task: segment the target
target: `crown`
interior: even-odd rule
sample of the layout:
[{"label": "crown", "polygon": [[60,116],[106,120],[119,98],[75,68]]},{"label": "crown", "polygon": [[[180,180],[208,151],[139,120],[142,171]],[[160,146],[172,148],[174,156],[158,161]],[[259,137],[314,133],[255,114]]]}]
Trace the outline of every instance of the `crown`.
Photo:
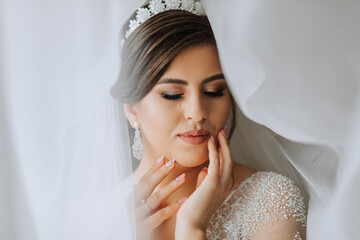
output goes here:
[{"label": "crown", "polygon": [[148,19],[154,16],[159,13],[166,11],[175,9],[176,10],[184,10],[193,13],[197,15],[205,15],[205,11],[202,4],[201,0],[200,1],[190,0],[151,0],[147,6],[148,7],[141,7],[137,9],[136,14],[136,18],[130,20],[129,25],[129,29],[125,33],[125,37],[121,41],[121,47],[125,41],[134,30],[144,22]]}]

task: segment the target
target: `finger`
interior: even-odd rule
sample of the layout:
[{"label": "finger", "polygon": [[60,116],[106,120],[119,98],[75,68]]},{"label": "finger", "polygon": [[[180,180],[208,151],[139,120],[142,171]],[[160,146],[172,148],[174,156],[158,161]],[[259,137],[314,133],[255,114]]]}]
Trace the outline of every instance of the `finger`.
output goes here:
[{"label": "finger", "polygon": [[211,176],[219,176],[219,162],[220,164],[219,157],[218,150],[217,150],[213,136],[212,135],[208,142],[209,158],[209,162],[208,175]]},{"label": "finger", "polygon": [[233,162],[232,160],[231,153],[228,143],[228,141],[225,135],[226,134],[223,130],[218,133],[219,149],[222,161],[222,169],[221,175],[224,177],[221,179],[227,179],[230,177],[231,177]]},{"label": "finger", "polygon": [[155,211],[151,209],[148,205],[146,200],[144,200],[144,203],[139,204],[141,205],[136,206],[135,211],[135,216],[136,222],[140,222],[141,221],[151,214],[151,213]]},{"label": "finger", "polygon": [[161,167],[158,168],[153,172],[150,170],[142,177],[137,185],[134,190],[134,199],[135,203],[139,204],[142,199],[147,199],[152,193],[157,185],[173,170],[175,162],[175,159],[173,159],[164,164],[164,160],[161,164]]},{"label": "finger", "polygon": [[167,160],[163,155],[162,156],[155,161],[155,162],[145,174],[144,176],[147,175],[151,175],[164,164],[165,160]]},{"label": "finger", "polygon": [[228,132],[226,128],[225,128],[218,132],[218,134],[217,139],[219,144],[219,148],[217,149],[219,149],[220,161],[220,178],[223,174],[224,160],[223,151],[221,151],[220,141],[220,137],[221,133],[225,138],[227,144],[227,140]]},{"label": "finger", "polygon": [[185,173],[183,173],[170,183],[156,192],[151,195],[147,200],[147,204],[151,209],[155,209],[159,207],[164,200],[166,199],[174,192],[179,188],[182,186],[185,181]]},{"label": "finger", "polygon": [[142,177],[137,184],[137,185],[134,186],[134,200],[136,204],[140,204],[139,203],[143,198],[141,189],[144,181],[144,179],[148,179],[153,173],[163,165],[165,161],[165,157],[162,155],[151,167]]},{"label": "finger", "polygon": [[151,231],[157,227],[164,221],[176,213],[179,209],[185,200],[187,198],[183,198],[172,204],[158,211],[146,219],[142,222],[141,227],[143,229],[149,230]]},{"label": "finger", "polygon": [[219,160],[219,175],[220,179],[223,173],[223,168],[224,162],[223,164],[224,159],[220,150],[220,148],[218,148]]},{"label": "finger", "polygon": [[206,167],[204,168],[199,172],[197,181],[196,186],[197,189],[201,184],[207,175],[208,174],[208,170]]}]

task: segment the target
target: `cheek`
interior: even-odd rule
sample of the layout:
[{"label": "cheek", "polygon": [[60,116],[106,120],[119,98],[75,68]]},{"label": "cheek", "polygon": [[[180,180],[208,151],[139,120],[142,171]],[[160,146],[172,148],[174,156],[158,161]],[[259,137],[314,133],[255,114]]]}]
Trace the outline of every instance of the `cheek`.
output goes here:
[{"label": "cheek", "polygon": [[139,120],[142,126],[142,135],[144,136],[154,149],[158,146],[161,146],[168,141],[169,137],[173,134],[173,130],[175,129],[178,122],[179,116],[179,110],[175,104],[165,104],[161,99],[157,99],[154,97],[147,97],[149,98],[144,98],[140,106]]},{"label": "cheek", "polygon": [[209,109],[209,115],[212,122],[217,131],[221,130],[225,125],[228,118],[230,114],[230,97],[226,98],[225,98],[220,101],[213,101],[210,106],[211,106]]}]

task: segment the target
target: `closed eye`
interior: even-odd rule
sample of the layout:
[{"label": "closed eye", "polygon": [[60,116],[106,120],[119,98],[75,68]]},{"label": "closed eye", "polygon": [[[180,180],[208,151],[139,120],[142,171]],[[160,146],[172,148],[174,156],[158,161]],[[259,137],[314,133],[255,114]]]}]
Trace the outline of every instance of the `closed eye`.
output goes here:
[{"label": "closed eye", "polygon": [[208,96],[216,98],[216,97],[220,97],[224,95],[225,95],[222,90],[220,91],[211,92],[205,91],[204,94],[206,94]]},{"label": "closed eye", "polygon": [[[179,94],[171,94],[163,93],[162,92],[161,97],[168,100],[177,100],[183,97],[184,94],[183,93]],[[226,94],[222,92],[224,91],[222,90],[213,92],[207,91],[202,92],[207,96],[215,98],[220,97]]]},{"label": "closed eye", "polygon": [[184,94],[169,94],[163,93],[161,94],[162,98],[169,100],[176,100],[181,98]]}]

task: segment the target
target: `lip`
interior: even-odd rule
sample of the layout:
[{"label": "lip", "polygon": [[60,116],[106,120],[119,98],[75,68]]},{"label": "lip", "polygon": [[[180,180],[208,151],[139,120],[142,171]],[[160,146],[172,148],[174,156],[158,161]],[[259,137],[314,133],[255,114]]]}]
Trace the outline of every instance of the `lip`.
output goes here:
[{"label": "lip", "polygon": [[179,134],[179,138],[185,142],[195,145],[197,145],[201,144],[206,141],[209,137],[211,132],[201,129],[198,130],[192,130]]}]

